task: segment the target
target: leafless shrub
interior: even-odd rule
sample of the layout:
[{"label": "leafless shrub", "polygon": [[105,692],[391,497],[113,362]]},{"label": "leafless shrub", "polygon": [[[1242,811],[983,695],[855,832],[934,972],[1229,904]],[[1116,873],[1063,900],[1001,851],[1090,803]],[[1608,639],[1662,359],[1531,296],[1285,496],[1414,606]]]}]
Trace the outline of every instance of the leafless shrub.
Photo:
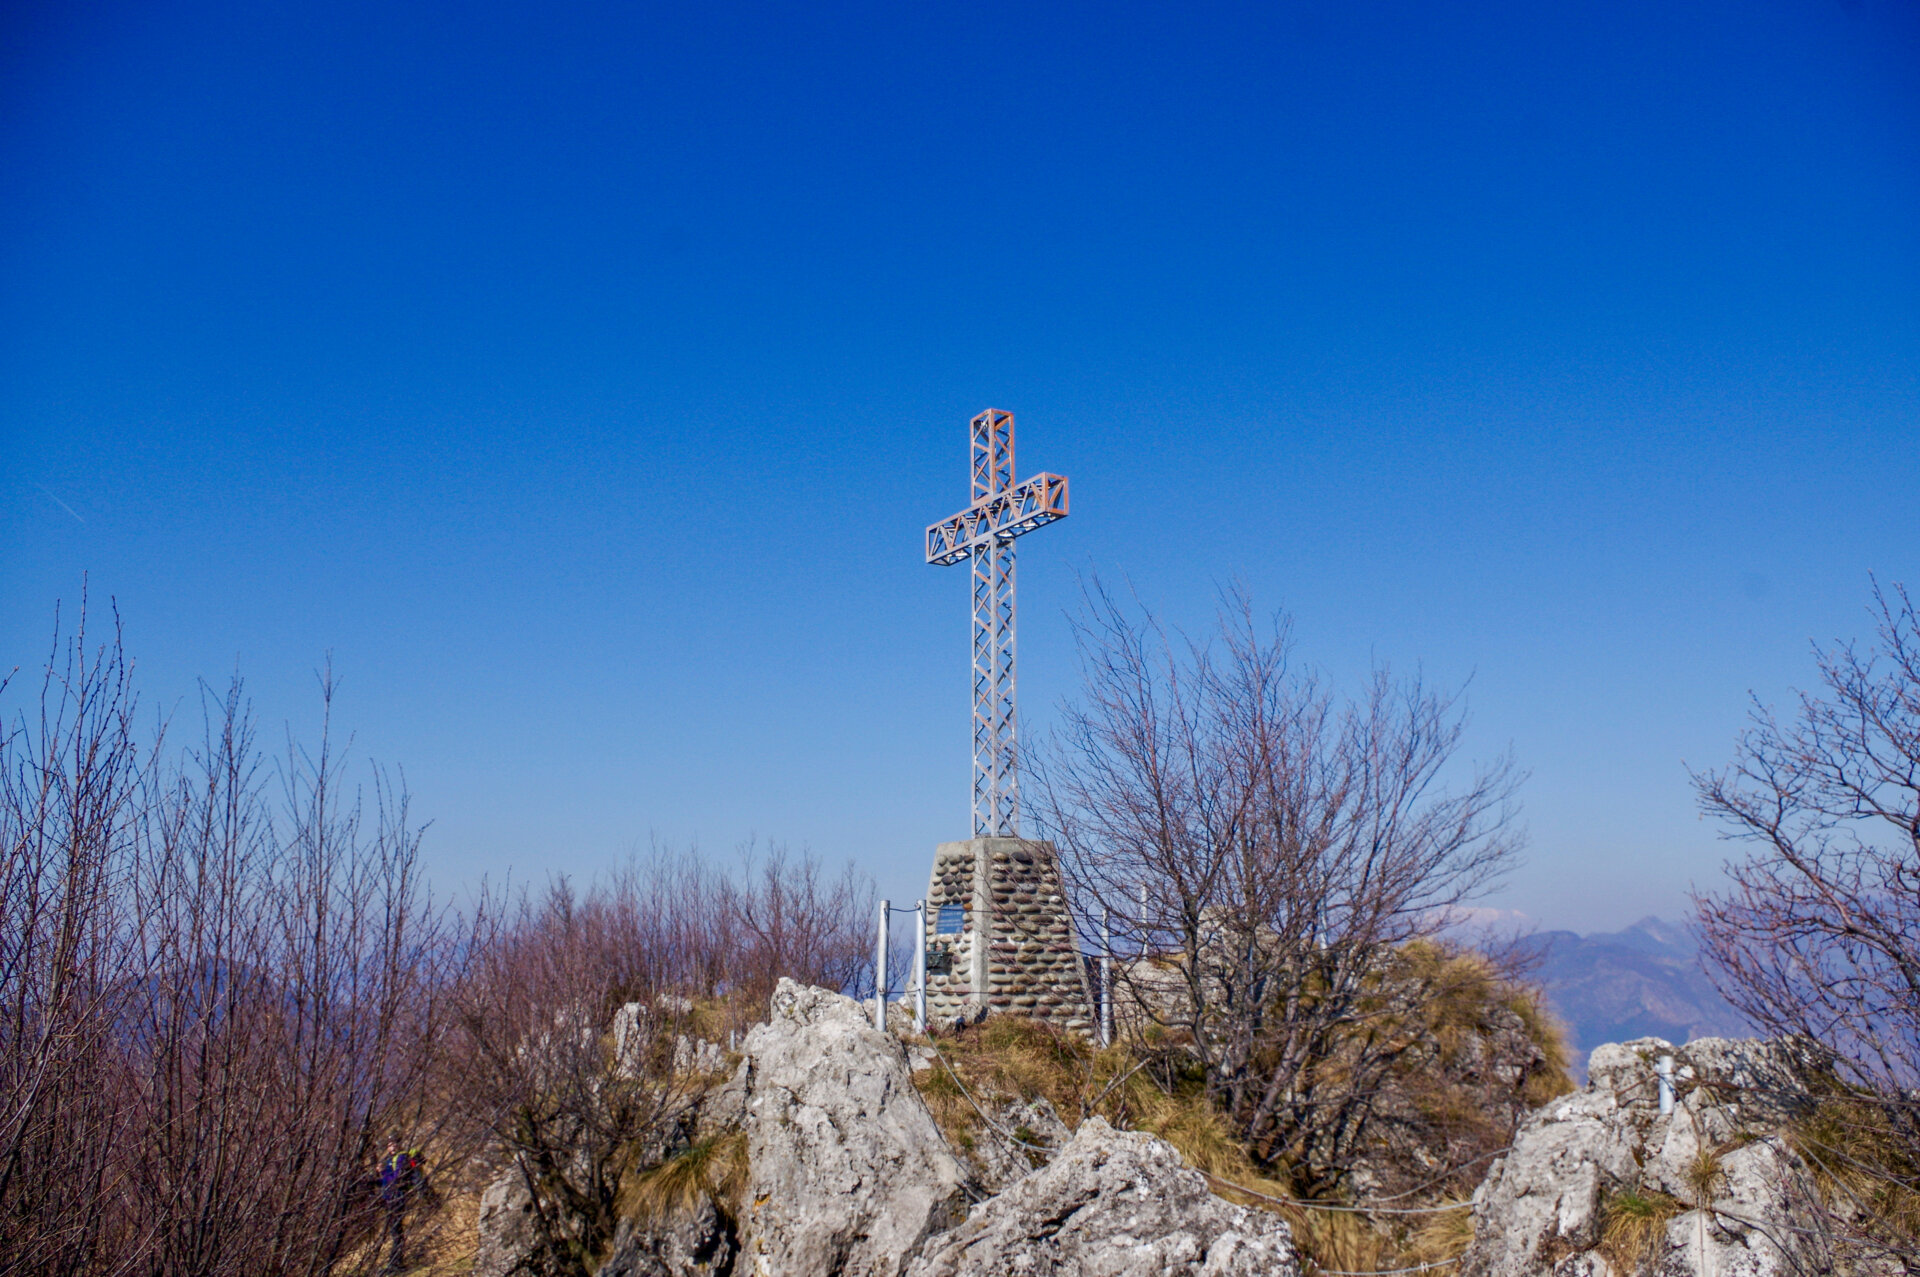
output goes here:
[{"label": "leafless shrub", "polygon": [[324,740],[315,756],[294,750],[281,772],[283,807],[268,805],[263,765],[238,683],[209,705],[202,745],[178,754],[134,738],[132,682],[118,640],[89,649],[84,628],[50,661],[35,720],[19,716],[1,746],[6,930],[0,957],[0,1081],[8,1107],[0,1197],[0,1271],[26,1273],[123,1271],[274,1274],[369,1271],[379,1260],[369,1182],[379,1130],[417,1121],[438,1033],[437,993],[457,948],[417,880],[417,833],[407,823],[405,798],[376,777],[377,811],[364,821],[356,794],[341,791],[340,764]]},{"label": "leafless shrub", "polygon": [[[440,988],[451,960],[449,920],[434,909],[418,881],[418,831],[408,823],[406,799],[375,776],[375,810],[363,812],[357,792],[341,790],[340,764],[325,728],[315,754],[293,747],[279,772],[280,808],[272,809],[262,760],[237,682],[210,713],[203,745],[187,753],[150,806],[130,868],[133,962],[146,984],[122,1016],[132,1157],[125,1188],[125,1217],[162,1272],[333,1272],[368,1267],[376,1210],[367,1179],[389,1127],[419,1138],[441,1024]],[[322,706],[332,705],[331,679],[322,681]]]},{"label": "leafless shrub", "polygon": [[762,849],[750,842],[740,850],[738,874],[720,880],[721,904],[727,935],[727,985],[758,1014],[781,976],[862,997],[872,991],[874,960],[873,944],[877,902],[873,883],[848,863],[839,875],[829,878],[816,858],[804,852],[797,856],[780,843]]},{"label": "leafless shrub", "polygon": [[1095,581],[1078,627],[1085,691],[1040,761],[1036,789],[1041,819],[1058,842],[1077,908],[1089,918],[1105,911],[1113,933],[1121,998],[1203,1074],[1208,1090],[1261,1162],[1291,1166],[1305,1189],[1336,1187],[1371,1117],[1373,1096],[1406,1044],[1382,1025],[1413,1020],[1406,999],[1442,996],[1443,989],[1381,986],[1392,953],[1492,885],[1519,849],[1510,806],[1519,777],[1507,760],[1471,769],[1457,762],[1464,721],[1454,697],[1378,670],[1357,701],[1341,703],[1316,677],[1291,667],[1285,618],[1263,630],[1245,597],[1231,598],[1212,642],[1174,642],[1148,612],[1131,612]]},{"label": "leafless shrub", "polygon": [[[605,1254],[621,1192],[685,1141],[692,1101],[708,1080],[690,1075],[684,1039],[724,1040],[756,1018],[780,975],[859,992],[872,986],[872,885],[852,870],[830,876],[810,853],[748,845],[731,875],[692,853],[651,852],[580,893],[561,880],[542,892],[485,892],[464,917],[434,905],[423,885],[407,796],[376,769],[365,792],[349,784],[331,733],[272,762],[260,748],[240,683],[203,698],[204,733],[191,749],[136,734],[133,680],[118,638],[93,643],[83,627],[49,659],[34,708],[13,711],[0,732],[0,1274],[353,1274],[395,1264],[402,1237],[418,1249],[433,1194],[382,1198],[372,1177],[390,1134],[454,1172],[507,1155],[536,1192],[552,1271],[585,1272]],[[324,676],[320,698],[330,720],[334,686]]]},{"label": "leafless shrub", "polygon": [[[1832,1170],[1831,1185],[1855,1185],[1845,1209],[1854,1224],[1913,1259],[1916,1194],[1920,1194],[1920,891],[1920,620],[1904,588],[1875,587],[1876,642],[1864,649],[1852,644],[1815,651],[1823,689],[1799,697],[1797,718],[1787,723],[1757,704],[1731,767],[1693,775],[1702,811],[1724,824],[1727,837],[1753,845],[1750,856],[1727,865],[1727,889],[1695,896],[1703,956],[1723,995],[1768,1034],[1812,1040],[1830,1050],[1846,1092],[1802,1143]],[[1897,1222],[1891,1234],[1870,1225],[1877,1219]]]},{"label": "leafless shrub", "polygon": [[119,1190],[122,1169],[113,1153],[121,1145],[124,1116],[115,1099],[113,1024],[127,999],[125,855],[147,794],[149,759],[134,735],[135,696],[117,638],[89,648],[84,616],[71,643],[56,641],[41,681],[35,718],[20,712],[0,734],[0,1271],[50,1274],[113,1270],[126,1264],[96,1265],[106,1246],[101,1203]]},{"label": "leafless shrub", "polygon": [[[584,1274],[612,1240],[625,1177],[662,1156],[699,1091],[693,1080],[677,1075],[672,1054],[676,1029],[684,1031],[688,1018],[665,989],[658,932],[673,932],[693,913],[712,908],[710,894],[644,900],[620,888],[659,882],[637,876],[581,895],[562,879],[545,889],[482,902],[483,923],[470,972],[456,994],[460,1033],[453,1093],[509,1159],[532,1196],[543,1271]],[[635,1008],[616,1037],[614,1019],[630,1002]]]},{"label": "leafless shrub", "polygon": [[661,1165],[692,1147],[694,1106],[713,1080],[691,1073],[686,1042],[728,1038],[760,1015],[781,975],[839,988],[871,979],[860,906],[873,889],[851,869],[830,880],[812,855],[747,845],[734,875],[715,870],[695,852],[674,853],[657,847],[580,892],[562,878],[541,889],[483,895],[470,971],[457,990],[459,1034],[451,1093],[519,1177],[533,1201],[539,1268],[549,1274],[586,1274],[606,1253],[625,1205],[659,1187]]}]

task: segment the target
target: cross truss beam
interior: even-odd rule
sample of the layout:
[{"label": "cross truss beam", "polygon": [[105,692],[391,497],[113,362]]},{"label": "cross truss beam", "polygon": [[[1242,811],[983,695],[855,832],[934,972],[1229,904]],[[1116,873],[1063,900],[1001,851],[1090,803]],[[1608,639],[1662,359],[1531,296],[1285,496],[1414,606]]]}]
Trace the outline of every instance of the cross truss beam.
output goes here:
[{"label": "cross truss beam", "polygon": [[975,546],[990,542],[1005,542],[1068,515],[1068,490],[1066,477],[1044,472],[927,528],[927,563],[946,566],[968,559]]},{"label": "cross truss beam", "polygon": [[1014,541],[1020,536],[1068,515],[1067,478],[1045,472],[1014,484],[1014,417],[1010,412],[988,409],[971,420],[970,454],[973,497],[968,508],[926,529],[926,561],[932,565],[970,564],[972,610],[973,770],[973,832],[976,837],[1019,837],[1015,569]]}]

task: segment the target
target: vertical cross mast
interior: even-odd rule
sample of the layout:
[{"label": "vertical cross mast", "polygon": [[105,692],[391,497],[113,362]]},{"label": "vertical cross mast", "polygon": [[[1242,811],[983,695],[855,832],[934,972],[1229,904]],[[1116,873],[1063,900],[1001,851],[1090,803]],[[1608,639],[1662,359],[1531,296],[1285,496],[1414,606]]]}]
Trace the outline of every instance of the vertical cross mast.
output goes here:
[{"label": "vertical cross mast", "polygon": [[[977,539],[970,547],[972,583],[973,740],[974,765],[972,799],[975,836],[1018,836],[1019,806],[1017,770],[1015,553],[1012,539]],[[990,409],[973,418],[971,425],[973,506],[1013,487],[1014,459],[1013,414]]]},{"label": "vertical cross mast", "polygon": [[1011,412],[989,409],[972,419],[970,445],[972,501],[965,511],[927,528],[927,562],[934,564],[970,563],[972,600],[973,784],[972,799],[974,836],[1019,837],[1019,812],[1015,634],[1016,626],[1014,541],[1018,536],[1067,515],[1067,479],[1044,473],[1014,484],[1014,418]]}]

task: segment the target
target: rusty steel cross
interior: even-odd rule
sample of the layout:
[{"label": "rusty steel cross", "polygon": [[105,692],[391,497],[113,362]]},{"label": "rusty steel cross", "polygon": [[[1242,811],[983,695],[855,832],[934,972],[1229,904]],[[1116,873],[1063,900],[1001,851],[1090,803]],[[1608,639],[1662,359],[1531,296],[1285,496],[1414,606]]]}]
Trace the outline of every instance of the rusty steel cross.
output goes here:
[{"label": "rusty steel cross", "polygon": [[1044,472],[1015,484],[1013,413],[989,409],[971,419],[971,504],[963,511],[926,528],[926,562],[939,566],[967,561],[972,568],[973,837],[1018,837],[1020,812],[1016,710],[1015,603],[1015,539],[1068,514],[1067,478]]}]

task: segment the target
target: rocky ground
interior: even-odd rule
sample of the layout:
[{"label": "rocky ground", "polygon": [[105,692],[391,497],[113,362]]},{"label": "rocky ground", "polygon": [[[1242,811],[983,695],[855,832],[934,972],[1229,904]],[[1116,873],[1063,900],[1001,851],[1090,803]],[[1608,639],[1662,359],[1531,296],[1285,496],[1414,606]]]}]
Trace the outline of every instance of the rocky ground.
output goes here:
[{"label": "rocky ground", "polygon": [[[1778,1277],[1836,1268],[1815,1206],[1814,1181],[1782,1133],[1813,1103],[1802,1081],[1817,1064],[1785,1046],[1752,1040],[1700,1039],[1680,1048],[1656,1037],[1598,1047],[1589,1058],[1590,1085],[1541,1107],[1523,1123],[1508,1154],[1495,1162],[1474,1198],[1474,1238],[1462,1260],[1461,1277]],[[1659,1073],[1662,1059],[1671,1060],[1672,1104],[1663,1113]]]},{"label": "rocky ground", "polygon": [[[1169,1143],[1092,1118],[1036,1167],[1025,1160],[1003,1189],[954,1155],[912,1081],[914,1061],[898,1040],[874,1030],[863,1006],[837,994],[781,981],[768,1021],[747,1034],[738,1070],[711,1098],[701,1123],[718,1131],[736,1127],[746,1138],[748,1179],[737,1203],[717,1203],[705,1197],[655,1219],[628,1221],[599,1272],[602,1277],[998,1277],[1013,1274],[1131,1277],[1190,1274],[1212,1277],[1296,1276],[1298,1267],[1285,1220],[1216,1197]],[[483,1202],[475,1277],[512,1277],[531,1255],[532,1205],[510,1172],[489,1188]]]},{"label": "rocky ground", "polygon": [[[766,1021],[747,1034],[736,1070],[705,1101],[698,1121],[704,1148],[733,1148],[740,1164],[729,1185],[625,1220],[598,1277],[998,1277],[1009,1274],[1115,1277],[1263,1274],[1296,1277],[1305,1267],[1282,1215],[1223,1197],[1168,1141],[1090,1117],[1072,1131],[1046,1099],[988,1100],[977,1138],[955,1145],[914,1083],[935,1065],[931,1053],[875,1031],[862,1005],[824,990],[782,981]],[[1819,1245],[1809,1179],[1782,1133],[1808,1102],[1799,1081],[1808,1063],[1765,1043],[1708,1039],[1679,1049],[1655,1038],[1596,1049],[1588,1087],[1535,1108],[1474,1194],[1459,1270],[1465,1277],[1761,1277],[1834,1267]],[[474,1277],[507,1277],[530,1270],[532,1206],[511,1172],[485,1193]],[[1672,1056],[1673,1106],[1662,1113],[1656,1067]]]}]

